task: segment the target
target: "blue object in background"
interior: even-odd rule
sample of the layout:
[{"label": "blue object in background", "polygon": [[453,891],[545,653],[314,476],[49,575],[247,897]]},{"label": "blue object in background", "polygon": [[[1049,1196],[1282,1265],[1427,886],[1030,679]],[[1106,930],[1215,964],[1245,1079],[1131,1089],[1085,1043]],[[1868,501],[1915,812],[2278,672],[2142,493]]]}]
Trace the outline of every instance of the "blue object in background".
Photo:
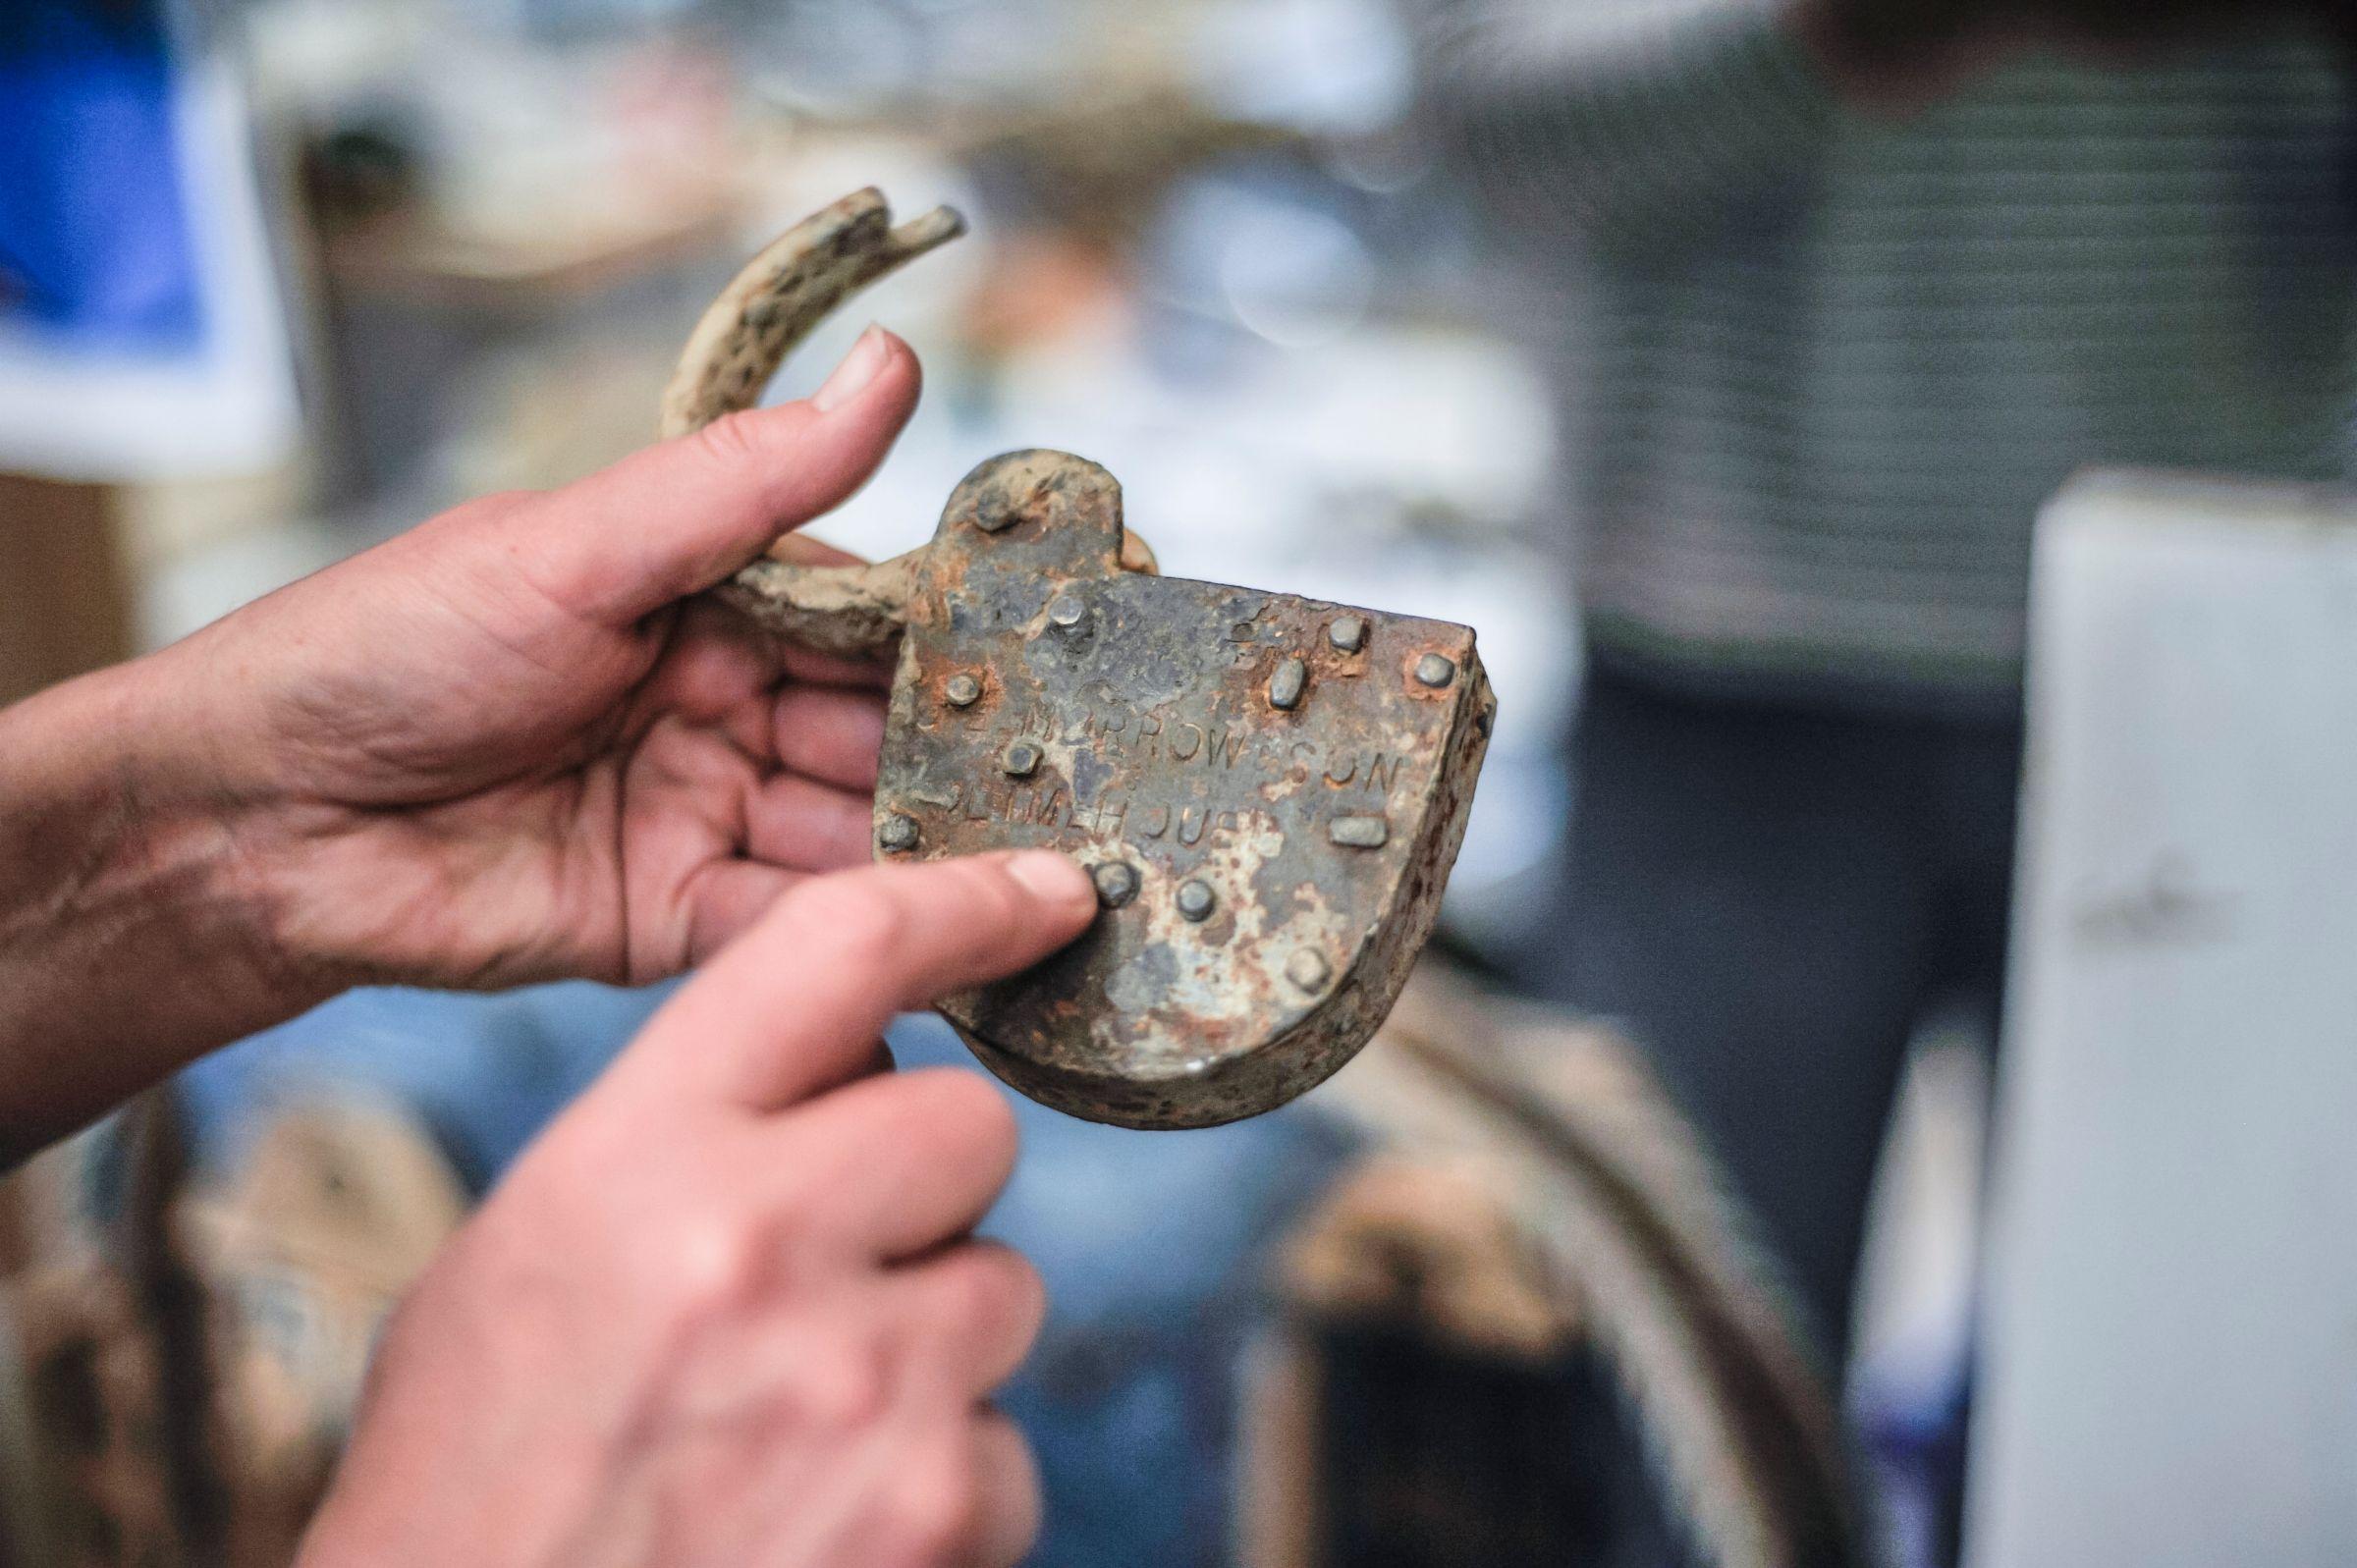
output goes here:
[{"label": "blue object in background", "polygon": [[6,0],[0,7],[0,321],[67,336],[91,348],[163,352],[193,351],[204,325],[175,128],[175,67],[160,0]]},{"label": "blue object in background", "polygon": [[[1213,1131],[1148,1134],[1079,1122],[1008,1092],[1024,1139],[1014,1180],[981,1228],[1029,1255],[1046,1279],[1053,1307],[1036,1354],[999,1400],[1029,1435],[1040,1461],[1049,1524],[1031,1568],[1169,1568],[1230,1561],[1235,1365],[1259,1304],[1263,1250],[1338,1166],[1346,1150],[1342,1132],[1299,1107]],[[342,1092],[393,1097],[423,1116],[478,1195],[546,1121],[588,1085],[669,992],[568,984],[486,998],[393,990],[356,992],[198,1063],[180,1080],[205,1164],[235,1166],[276,1098]],[[903,1068],[947,1065],[982,1071],[946,1024],[911,1016],[895,1026],[889,1039]]]},{"label": "blue object in background", "polygon": [[196,1157],[208,1169],[235,1170],[267,1120],[272,1102],[354,1091],[398,1102],[426,1122],[472,1195],[479,1198],[538,1130],[587,1085],[669,994],[669,986],[630,991],[574,982],[491,996],[392,989],[358,990],[199,1061],[181,1076],[179,1087],[197,1133]]}]

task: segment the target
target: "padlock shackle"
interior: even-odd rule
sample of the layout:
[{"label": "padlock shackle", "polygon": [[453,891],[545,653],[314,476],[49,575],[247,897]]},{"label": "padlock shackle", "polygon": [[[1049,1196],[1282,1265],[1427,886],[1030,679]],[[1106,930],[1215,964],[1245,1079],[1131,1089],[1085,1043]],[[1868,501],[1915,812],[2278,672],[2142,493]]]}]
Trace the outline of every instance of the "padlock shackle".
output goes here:
[{"label": "padlock shackle", "polygon": [[895,228],[882,192],[870,187],[845,197],[786,232],[757,254],[725,288],[695,325],[663,396],[659,435],[666,440],[695,431],[727,415],[753,406],[790,352],[850,297],[909,262],[967,232],[964,217],[945,205]]},{"label": "padlock shackle", "polygon": [[[725,288],[694,327],[663,396],[659,434],[674,439],[755,405],[787,356],[850,296],[967,231],[963,217],[944,206],[896,227],[883,194],[871,187],[849,195],[785,233],[756,255]],[[718,596],[781,637],[819,652],[855,657],[885,647],[902,632],[916,566],[914,553],[874,565],[811,566],[764,556],[720,587]],[[1126,569],[1153,573],[1155,558],[1143,541],[1129,535],[1123,542],[1121,564]]]},{"label": "padlock shackle", "polygon": [[856,658],[889,646],[904,628],[910,588],[920,550],[875,564],[813,566],[764,558],[741,569],[716,590],[717,596],[773,633],[815,652]]}]

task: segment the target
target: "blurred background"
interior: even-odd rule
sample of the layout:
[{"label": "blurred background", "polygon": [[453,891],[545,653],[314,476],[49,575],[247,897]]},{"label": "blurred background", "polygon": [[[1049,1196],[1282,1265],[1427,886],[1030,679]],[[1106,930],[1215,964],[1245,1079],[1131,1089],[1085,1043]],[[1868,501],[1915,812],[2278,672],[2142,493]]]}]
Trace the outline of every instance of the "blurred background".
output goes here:
[{"label": "blurred background", "polygon": [[[924,406],[876,482],[813,533],[879,559],[925,540],[954,482],[989,454],[1050,444],[1109,466],[1164,569],[1475,625],[1501,716],[1439,944],[1455,972],[1553,1000],[1565,1054],[1604,1049],[1584,1007],[1530,972],[1533,941],[1559,929],[1576,764],[1566,748],[1591,639],[1562,573],[1572,442],[1632,439],[1594,413],[1613,382],[1564,384],[1564,334],[1630,308],[1627,297],[1578,294],[1545,263],[1605,197],[1565,191],[1560,224],[1505,237],[1458,140],[1419,117],[1434,88],[1418,17],[1386,0],[229,0],[191,6],[33,0],[0,33],[0,700],[160,644],[470,496],[572,480],[649,441],[658,394],[695,315],[747,254],[807,212],[872,184],[904,215],[951,202],[973,233],[860,298],[790,362],[771,398],[807,393],[873,318],[911,341],[927,367]],[[992,1225],[1040,1259],[1057,1304],[1046,1341],[1008,1400],[1040,1450],[1050,1503],[1039,1564],[1620,1562],[1676,1503],[1605,1449],[1647,1445],[1623,1406],[1582,1312],[1502,1301],[1444,1312],[1417,1282],[1486,1209],[1354,1185],[1390,1138],[1383,1115],[1321,1095],[1262,1120],[1206,1134],[1148,1138],[1065,1120],[1025,1103],[1026,1162]],[[281,1561],[348,1405],[376,1317],[457,1216],[661,999],[577,985],[499,998],[358,994],[203,1064],[164,1107],[46,1161],[18,1220],[8,1510],[26,1562]],[[1833,1330],[1875,1537],[1894,1562],[1945,1560],[1964,1459],[1996,1000],[1990,991],[1912,1007],[1888,1136],[1879,1122],[1854,1333]],[[2338,376],[2337,469],[2245,461],[2254,444],[2102,440],[2102,420],[1979,432],[1984,446],[2056,441],[1997,555],[2026,557],[2037,501],[2088,463],[2231,468],[2301,482],[2346,475],[2349,342],[2274,325],[2257,351],[2172,369],[2250,407],[2253,359],[2303,385]],[[171,1412],[171,1328],[137,1327],[157,1278],[157,1239],[234,1307],[221,1457],[194,1504]],[[1629,423],[1696,445],[1666,495],[1711,496],[1750,406],[1701,410],[1642,386]],[[2038,324],[1931,287],[1910,307],[1951,312],[1928,356],[1999,366]],[[1998,466],[1913,470],[1868,400],[1841,416],[1856,467],[1967,494]],[[2266,286],[2357,307],[2344,209]],[[2342,1360],[2315,1371],[2345,1423],[2304,1436],[2357,1475],[2357,1305],[2336,1297]],[[2237,1561],[2357,1561],[2350,1492],[2320,1483],[2306,1547]],[[1667,313],[1669,355],[1709,355],[1725,275],[1697,271]],[[2212,872],[2193,860],[2124,867],[2130,905],[2176,911]],[[1853,154],[1877,169],[1972,181],[1897,135]],[[912,1019],[894,1041],[903,1061],[968,1059],[938,1022]],[[1804,408],[1841,355],[1761,357]],[[1745,56],[1703,90],[1737,106],[1785,61]],[[2163,206],[2129,221],[2169,268],[2191,243]],[[1732,220],[1730,270],[1779,225],[1774,198]],[[1680,952],[1696,976],[1785,960],[1740,946]],[[1800,992],[1851,984],[1839,945],[1790,973]],[[2204,134],[2186,114],[2155,131],[2103,119],[2097,140]],[[2107,303],[2068,290],[2045,299],[2074,332]],[[1553,34],[1630,7],[1562,5]],[[1934,198],[1912,243],[1953,248]],[[1748,774],[1743,753],[1705,752],[1689,769]],[[2039,199],[2121,200],[2096,178]],[[2271,127],[2276,155],[2305,168],[2311,147]],[[2024,1550],[2013,1561],[2139,1561]],[[2160,730],[2163,749],[2234,743]],[[1338,1246],[1386,1281],[1359,1289]],[[100,1413],[61,1439],[57,1410]],[[2200,262],[2192,292],[2236,286]],[[2070,349],[2023,384],[2067,375]],[[2086,247],[2062,227],[2046,260]]]}]

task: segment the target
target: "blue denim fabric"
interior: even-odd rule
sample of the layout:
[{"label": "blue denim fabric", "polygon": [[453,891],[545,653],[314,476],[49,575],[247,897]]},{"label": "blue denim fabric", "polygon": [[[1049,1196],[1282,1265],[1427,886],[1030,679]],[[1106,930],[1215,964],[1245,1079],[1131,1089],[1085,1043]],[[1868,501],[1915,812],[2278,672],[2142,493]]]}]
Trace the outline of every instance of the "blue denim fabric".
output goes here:
[{"label": "blue denim fabric", "polygon": [[[1037,1354],[1001,1399],[1037,1449],[1048,1502],[1048,1532],[1032,1561],[1043,1568],[1153,1568],[1229,1560],[1230,1466],[1236,1357],[1257,1302],[1263,1246],[1324,1180],[1344,1150],[1339,1131],[1299,1107],[1227,1129],[1151,1135],[1085,1124],[1011,1095],[1025,1140],[1019,1170],[983,1229],[1030,1255],[1047,1280],[1054,1306]],[[270,1100],[323,1090],[392,1096],[426,1117],[474,1190],[483,1191],[540,1126],[597,1074],[666,994],[569,984],[487,998],[400,991],[358,991],[197,1064],[182,1080],[203,1161],[234,1162]],[[934,1018],[904,1018],[890,1037],[903,1067],[952,1065],[980,1072],[951,1030]]]},{"label": "blue denim fabric", "polygon": [[668,994],[666,988],[631,991],[571,983],[489,997],[399,990],[358,990],[207,1058],[183,1075],[180,1086],[197,1130],[199,1160],[234,1167],[270,1102],[327,1091],[388,1097],[407,1106],[429,1124],[471,1190],[479,1196],[547,1120],[591,1081]]}]

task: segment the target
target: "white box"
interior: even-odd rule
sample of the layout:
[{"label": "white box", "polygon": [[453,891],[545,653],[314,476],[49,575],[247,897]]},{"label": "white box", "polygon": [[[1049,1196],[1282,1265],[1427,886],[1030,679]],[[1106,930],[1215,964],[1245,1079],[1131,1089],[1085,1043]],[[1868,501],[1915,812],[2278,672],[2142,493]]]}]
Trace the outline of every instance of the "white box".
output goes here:
[{"label": "white box", "polygon": [[2357,1563],[2357,499],[2346,494],[2134,474],[2093,474],[2064,489],[2041,519],[2034,583],[2030,730],[2010,1004],[2001,1084],[1996,1204],[1967,1557],[1978,1568],[2344,1568]]}]

